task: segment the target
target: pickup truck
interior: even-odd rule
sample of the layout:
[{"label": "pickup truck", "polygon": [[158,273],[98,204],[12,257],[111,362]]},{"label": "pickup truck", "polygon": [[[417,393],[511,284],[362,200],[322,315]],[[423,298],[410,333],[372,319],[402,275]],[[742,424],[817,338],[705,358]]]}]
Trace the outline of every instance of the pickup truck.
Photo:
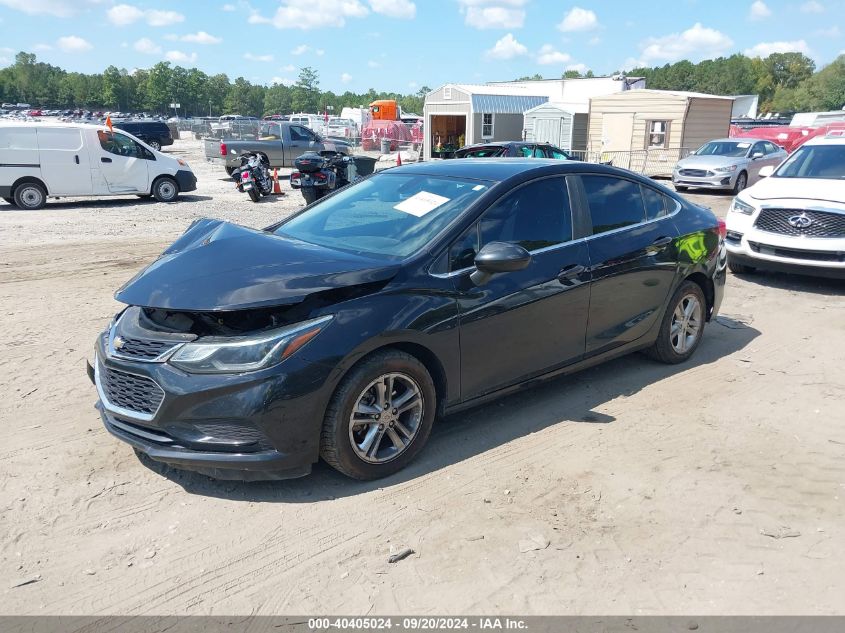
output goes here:
[{"label": "pickup truck", "polygon": [[207,161],[224,167],[230,176],[240,165],[239,157],[242,152],[249,151],[265,155],[269,161],[271,168],[284,167],[292,167],[294,159],[306,152],[351,154],[351,146],[345,142],[328,140],[304,126],[287,122],[268,121],[262,124],[257,139],[211,138],[204,139],[204,153]]}]

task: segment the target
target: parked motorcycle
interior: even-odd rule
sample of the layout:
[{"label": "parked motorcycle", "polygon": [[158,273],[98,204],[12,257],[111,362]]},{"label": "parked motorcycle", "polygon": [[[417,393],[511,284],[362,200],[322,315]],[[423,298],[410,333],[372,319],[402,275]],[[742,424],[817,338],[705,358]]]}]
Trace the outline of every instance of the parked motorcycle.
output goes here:
[{"label": "parked motorcycle", "polygon": [[290,181],[292,189],[301,189],[306,204],[311,204],[336,189],[344,186],[358,179],[358,172],[354,158],[343,154],[321,155],[314,152],[308,152],[298,157],[294,162],[296,171],[290,174]]},{"label": "parked motorcycle", "polygon": [[237,189],[241,192],[247,192],[253,202],[258,202],[261,196],[269,196],[272,191],[272,181],[269,170],[269,161],[264,155],[253,152],[243,152],[240,156],[240,165],[234,175],[237,185]]}]

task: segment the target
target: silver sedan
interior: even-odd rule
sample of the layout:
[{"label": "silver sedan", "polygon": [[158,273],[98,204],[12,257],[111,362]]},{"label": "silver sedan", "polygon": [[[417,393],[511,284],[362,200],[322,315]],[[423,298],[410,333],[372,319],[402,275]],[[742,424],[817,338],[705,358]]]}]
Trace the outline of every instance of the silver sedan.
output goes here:
[{"label": "silver sedan", "polygon": [[735,194],[758,180],[760,169],[768,165],[777,166],[788,156],[787,151],[768,140],[749,138],[726,138],[709,141],[690,155],[678,162],[673,171],[672,180],[677,191],[684,191],[690,188],[702,188],[731,190]]}]

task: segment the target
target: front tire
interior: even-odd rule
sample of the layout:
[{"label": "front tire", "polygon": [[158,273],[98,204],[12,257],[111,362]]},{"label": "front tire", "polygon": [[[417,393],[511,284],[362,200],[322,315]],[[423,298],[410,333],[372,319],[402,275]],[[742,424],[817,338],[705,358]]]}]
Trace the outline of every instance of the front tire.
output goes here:
[{"label": "front tire", "polygon": [[694,282],[684,281],[673,295],[661,322],[657,340],[647,352],[652,358],[667,364],[677,364],[685,361],[691,357],[701,342],[706,318],[706,301],[701,287]]},{"label": "front tire", "polygon": [[153,197],[158,201],[167,203],[174,202],[178,198],[179,192],[178,185],[175,180],[169,177],[162,177],[154,182],[152,192]]},{"label": "front tire", "polygon": [[14,203],[20,210],[38,210],[43,208],[46,203],[47,193],[45,188],[38,183],[32,182],[25,182],[17,187],[14,192]]},{"label": "front tire", "polygon": [[255,203],[259,202],[260,198],[260,194],[255,187],[254,185],[253,188],[248,191],[248,194],[251,200]]},{"label": "front tire", "polygon": [[729,269],[733,274],[738,275],[746,275],[755,273],[757,269],[753,266],[742,264],[732,259],[729,254],[727,264]]},{"label": "front tire", "polygon": [[738,176],[734,186],[731,192],[735,195],[739,193],[746,188],[748,180],[747,174],[745,172],[741,172]]},{"label": "front tire", "polygon": [[320,450],[321,457],[336,470],[354,479],[371,480],[388,476],[407,466],[425,445],[433,425],[437,407],[437,395],[433,380],[423,364],[413,356],[398,350],[385,350],[372,355],[355,366],[339,385],[327,407],[321,435]]}]

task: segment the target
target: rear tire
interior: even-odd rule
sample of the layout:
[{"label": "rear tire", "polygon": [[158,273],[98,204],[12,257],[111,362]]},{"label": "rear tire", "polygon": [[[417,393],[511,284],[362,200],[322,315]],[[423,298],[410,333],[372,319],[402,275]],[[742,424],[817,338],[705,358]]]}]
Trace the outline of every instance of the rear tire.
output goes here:
[{"label": "rear tire", "polygon": [[41,184],[34,182],[25,182],[17,187],[14,192],[14,203],[20,210],[38,210],[43,208],[46,203],[47,194],[46,190]]},{"label": "rear tire", "polygon": [[161,151],[161,144],[157,141],[153,140],[148,142],[147,145],[153,149],[157,151]]},{"label": "rear tire", "polygon": [[173,179],[169,177],[161,177],[154,182],[151,194],[158,201],[168,203],[176,201],[179,194],[179,190],[177,182]]},{"label": "rear tire", "polygon": [[309,205],[316,201],[319,197],[315,188],[313,187],[302,187],[302,194],[305,201],[306,205]]},{"label": "rear tire", "polygon": [[234,175],[238,170],[238,168],[234,167],[225,167],[225,170],[228,176],[233,177]]},{"label": "rear tire", "polygon": [[661,322],[657,340],[646,352],[650,357],[667,364],[677,364],[685,361],[691,357],[699,345],[702,338],[706,319],[707,306],[703,291],[699,285],[690,281],[684,281],[673,295]]},{"label": "rear tire", "polygon": [[256,189],[254,185],[253,188],[248,191],[248,194],[251,200],[255,203],[259,202],[260,198],[260,194]]},{"label": "rear tire", "polygon": [[756,267],[744,264],[739,263],[732,259],[729,254],[727,265],[732,274],[739,275],[747,275],[752,274],[756,272]]},{"label": "rear tire", "polygon": [[423,364],[416,358],[406,353],[394,349],[377,352],[354,367],[337,387],[326,410],[320,441],[320,455],[331,466],[347,476],[361,480],[371,480],[388,476],[407,466],[425,446],[433,424],[437,407],[437,395],[433,380]]}]

